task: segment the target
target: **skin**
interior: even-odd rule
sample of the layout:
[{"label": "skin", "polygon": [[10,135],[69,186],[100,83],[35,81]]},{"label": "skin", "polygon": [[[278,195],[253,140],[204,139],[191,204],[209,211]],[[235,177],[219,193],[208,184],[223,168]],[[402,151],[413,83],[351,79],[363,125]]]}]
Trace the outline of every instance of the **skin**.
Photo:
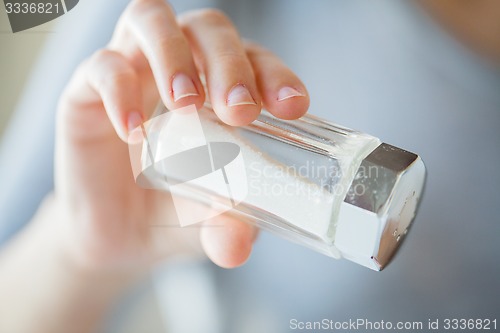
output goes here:
[{"label": "skin", "polygon": [[[127,133],[149,117],[159,98],[170,110],[193,104],[200,108],[208,97],[217,115],[226,123],[235,126],[246,125],[256,119],[263,105],[276,116],[288,119],[298,118],[305,113],[309,105],[307,91],[301,80],[275,56],[257,45],[243,42],[231,22],[221,11],[200,9],[175,18],[172,8],[162,0],[133,0],[121,16],[108,47],[98,51],[78,67],[60,99],[57,115],[55,171],[55,189],[28,227],[15,238],[0,255],[0,293],[3,299],[15,300],[0,304],[0,313],[13,314],[0,322],[0,332],[69,332],[87,332],[95,329],[106,311],[127,286],[143,276],[154,263],[177,255],[207,257],[221,267],[232,268],[243,264],[249,257],[256,234],[254,227],[225,215],[206,222],[202,228],[154,228],[150,227],[173,218],[174,212],[169,194],[138,188],[133,179],[128,152]],[[179,75],[187,77],[195,87],[195,93],[179,95],[172,80]],[[251,96],[251,101],[230,105],[230,91],[236,86],[244,86]],[[279,89],[291,86],[301,94],[279,101]],[[206,97],[200,78],[200,73],[204,75],[210,95]],[[33,279],[33,271],[37,271],[37,278]]]},{"label": "skin", "polygon": [[[135,281],[143,277],[156,262],[178,256],[208,257],[217,265],[227,268],[238,267],[248,259],[257,233],[254,227],[225,215],[206,221],[203,228],[154,228],[150,226],[174,219],[174,212],[169,194],[140,189],[133,180],[126,141],[128,132],[149,117],[159,98],[170,110],[193,104],[200,108],[208,97],[217,115],[226,123],[235,126],[246,125],[255,119],[263,106],[279,118],[296,119],[305,113],[309,105],[308,91],[298,77],[270,52],[255,44],[242,41],[232,23],[222,12],[214,10],[197,10],[176,17],[169,5],[160,0],[134,0],[125,10],[107,47],[98,51],[78,67],[61,97],[57,114],[55,190],[44,202],[30,224],[11,241],[0,254],[0,314],[6,314],[0,321],[0,332],[88,332],[96,330],[109,309],[120,295]],[[498,28],[498,11],[483,9],[467,17],[463,8],[468,1],[424,1],[423,5],[449,28],[491,56],[498,55],[498,34],[480,33],[482,24]],[[230,93],[235,87],[245,87],[252,99],[232,106]],[[180,94],[173,81],[182,74],[195,89],[195,94]],[[279,93],[283,87],[293,88],[298,93],[285,97]],[[199,75],[205,76],[210,95],[206,97]],[[498,2],[484,0],[482,5],[498,8]]]}]

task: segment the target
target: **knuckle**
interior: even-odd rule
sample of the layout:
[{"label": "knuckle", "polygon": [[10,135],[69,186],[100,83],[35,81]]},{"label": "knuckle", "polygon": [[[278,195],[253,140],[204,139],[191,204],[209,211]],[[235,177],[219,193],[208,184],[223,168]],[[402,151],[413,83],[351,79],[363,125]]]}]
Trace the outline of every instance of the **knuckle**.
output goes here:
[{"label": "knuckle", "polygon": [[93,54],[88,60],[84,62],[78,70],[82,72],[83,76],[87,78],[94,87],[99,91],[107,90],[120,85],[127,81],[134,80],[136,79],[136,74],[132,67],[128,65],[122,56],[118,53],[114,51],[106,49],[100,49]]},{"label": "knuckle", "polygon": [[132,82],[137,81],[137,77],[134,71],[127,68],[120,68],[110,72],[105,75],[96,75],[94,85],[94,86],[99,93],[114,91],[119,91],[125,87],[129,87]]},{"label": "knuckle", "polygon": [[209,9],[202,9],[198,11],[198,16],[202,19],[210,22],[219,23],[225,23],[229,22],[229,20],[225,13],[220,10],[211,8]]},{"label": "knuckle", "polygon": [[110,75],[103,76],[96,82],[99,87],[101,88],[110,90],[116,87],[120,87],[122,86],[126,83],[133,79],[133,73],[132,73],[128,71],[119,71],[121,72],[116,72]]},{"label": "knuckle", "polygon": [[185,21],[190,22],[197,22],[201,21],[209,25],[213,26],[217,26],[232,27],[232,22],[224,12],[220,10],[211,8],[207,8],[205,9],[201,9],[193,11],[185,15]]},{"label": "knuckle", "polygon": [[158,1],[154,0],[135,0],[130,3],[127,7],[124,13],[124,15],[128,17],[140,14],[144,12],[145,11],[150,10],[158,5]]},{"label": "knuckle", "polygon": [[135,0],[130,3],[127,7],[122,15],[122,19],[126,25],[133,25],[137,23],[138,19],[143,18],[147,20],[164,20],[164,16],[165,10],[170,8],[168,3],[164,1],[154,0]]},{"label": "knuckle", "polygon": [[265,48],[259,44],[253,41],[248,40],[244,40],[244,45],[246,53],[250,56],[255,57],[273,58],[277,58],[277,56],[272,52],[266,48]]},{"label": "knuckle", "polygon": [[179,50],[186,47],[187,43],[183,35],[177,34],[170,34],[166,33],[162,34],[152,41],[152,47],[154,51],[161,55],[167,54],[173,50]]},{"label": "knuckle", "polygon": [[96,51],[90,56],[90,57],[88,61],[89,65],[92,65],[102,63],[109,61],[110,58],[114,56],[115,52],[110,50],[104,49],[100,49]]},{"label": "knuckle", "polygon": [[215,54],[214,58],[219,62],[224,64],[228,66],[243,68],[248,65],[248,60],[245,54],[243,54],[240,52],[233,50],[223,49],[225,50],[219,50],[215,52]]}]

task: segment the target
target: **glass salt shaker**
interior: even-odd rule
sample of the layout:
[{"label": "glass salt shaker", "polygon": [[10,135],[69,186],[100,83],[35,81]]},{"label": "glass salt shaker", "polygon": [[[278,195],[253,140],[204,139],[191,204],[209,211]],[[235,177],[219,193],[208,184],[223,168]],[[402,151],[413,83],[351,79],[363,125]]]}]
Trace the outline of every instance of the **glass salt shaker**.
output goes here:
[{"label": "glass salt shaker", "polygon": [[[264,110],[256,121],[246,127],[232,127],[221,122],[207,103],[199,112],[193,105],[173,112],[160,107],[153,118],[131,133],[136,137],[129,145],[133,172],[137,183],[143,187],[171,192],[181,225],[192,224],[224,212],[300,244],[335,258],[345,258],[374,270],[381,270],[390,262],[406,235],[415,216],[425,181],[425,166],[418,155],[382,142],[376,137],[340,126],[311,115],[306,115],[296,120],[280,120]],[[189,209],[181,208],[188,197],[206,208]]]}]

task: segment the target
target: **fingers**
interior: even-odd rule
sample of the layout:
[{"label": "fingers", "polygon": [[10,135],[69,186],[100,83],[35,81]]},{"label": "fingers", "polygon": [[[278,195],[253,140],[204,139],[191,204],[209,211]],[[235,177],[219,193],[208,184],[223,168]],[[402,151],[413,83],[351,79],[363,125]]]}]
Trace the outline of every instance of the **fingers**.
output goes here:
[{"label": "fingers", "polygon": [[245,125],[256,119],[261,110],[261,99],[257,87],[252,67],[236,30],[228,18],[222,12],[210,9],[192,12],[181,17],[179,21],[185,34],[192,46],[194,54],[201,66],[206,78],[211,103],[218,116],[225,122],[231,125]]},{"label": "fingers", "polygon": [[125,50],[121,47],[130,44],[122,39],[132,38],[136,43],[142,54],[146,57],[153,74],[161,99],[168,109],[176,109],[187,105],[194,104],[200,109],[205,99],[203,88],[194,63],[190,47],[178,25],[174,14],[170,6],[164,0],[144,0],[132,2],[123,15],[121,25],[126,32],[118,32],[115,40],[109,46],[136,56],[138,50]]},{"label": "fingers", "polygon": [[248,259],[252,249],[252,245],[257,235],[257,229],[250,225],[234,218],[227,214],[223,214],[218,216],[214,219],[205,222],[201,229],[200,236],[202,246],[208,257],[216,264],[224,268],[233,268],[243,265]]},{"label": "fingers", "polygon": [[162,0],[138,0],[131,3],[120,20],[119,27],[109,47],[122,53],[132,62],[138,72],[142,73],[142,67],[148,67],[164,104],[171,110],[194,103],[200,109],[205,98],[204,92],[198,73],[198,68],[205,76],[211,103],[215,111],[224,122],[231,125],[245,125],[256,119],[261,109],[262,99],[267,109],[278,117],[286,119],[298,118],[305,113],[309,105],[309,98],[303,83],[278,58],[262,48],[252,45],[245,48],[233,24],[222,12],[211,9],[200,10],[187,13],[177,19],[169,5]]},{"label": "fingers", "polygon": [[80,131],[81,137],[93,138],[97,135],[107,135],[109,131],[106,115],[99,106],[103,105],[110,121],[118,136],[123,140],[127,140],[128,131],[140,125],[143,117],[141,92],[139,79],[134,69],[127,60],[119,53],[108,50],[100,50],[82,64],[76,72],[63,96],[63,105],[70,104],[70,107],[63,107],[63,112],[67,110],[66,116],[70,123],[72,134],[76,134]]},{"label": "fingers", "polygon": [[258,87],[263,100],[264,107],[274,115],[279,118],[286,119],[296,119],[306,113],[309,107],[309,98],[308,93],[304,85],[298,77],[275,55],[261,47],[253,43],[246,43],[247,55],[253,67]]}]

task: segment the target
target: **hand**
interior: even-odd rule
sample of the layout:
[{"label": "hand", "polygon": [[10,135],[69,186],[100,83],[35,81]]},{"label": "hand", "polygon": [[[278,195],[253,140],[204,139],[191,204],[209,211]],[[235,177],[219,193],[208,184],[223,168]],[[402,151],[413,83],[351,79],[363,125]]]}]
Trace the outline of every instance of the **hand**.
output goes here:
[{"label": "hand", "polygon": [[[235,267],[245,262],[249,255],[256,232],[253,227],[224,215],[206,223],[220,225],[213,228],[192,228],[151,228],[156,224],[164,224],[164,220],[172,218],[173,210],[169,194],[139,188],[133,180],[126,141],[128,131],[147,119],[159,99],[171,110],[192,104],[200,108],[208,96],[220,120],[235,126],[246,125],[257,118],[262,106],[278,117],[288,119],[298,118],[306,112],[309,102],[306,89],[299,79],[274,55],[255,44],[242,42],[234,26],[224,14],[215,10],[201,10],[187,13],[177,18],[168,4],[161,0],[138,0],[131,3],[120,18],[112,39],[106,48],[95,53],[77,69],[61,98],[57,118],[55,208],[61,222],[58,229],[67,248],[77,261],[92,267],[107,267],[147,265],[153,260],[177,253],[199,253],[199,236],[203,250],[217,264],[223,267]],[[205,76],[209,93],[206,97],[199,73]]]}]

